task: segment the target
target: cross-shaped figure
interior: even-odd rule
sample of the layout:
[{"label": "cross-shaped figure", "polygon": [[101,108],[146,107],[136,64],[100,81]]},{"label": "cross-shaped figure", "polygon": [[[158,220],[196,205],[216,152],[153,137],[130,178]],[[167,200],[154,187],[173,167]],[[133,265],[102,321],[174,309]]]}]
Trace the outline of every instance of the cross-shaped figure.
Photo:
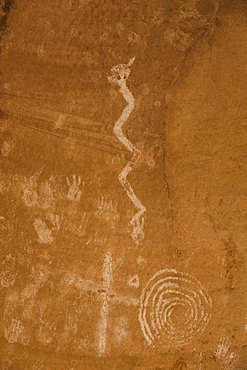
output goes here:
[{"label": "cross-shaped figure", "polygon": [[109,310],[109,306],[111,302],[116,303],[123,303],[127,305],[132,305],[136,306],[139,305],[139,299],[128,296],[124,296],[120,295],[113,291],[112,287],[113,279],[112,256],[110,251],[108,251],[104,258],[103,271],[103,284],[101,285],[97,284],[90,280],[81,279],[76,283],[76,287],[82,290],[90,290],[94,294],[100,294],[102,298],[102,303],[100,312],[99,333],[99,344],[98,351],[100,357],[106,354],[107,340],[107,331]]}]

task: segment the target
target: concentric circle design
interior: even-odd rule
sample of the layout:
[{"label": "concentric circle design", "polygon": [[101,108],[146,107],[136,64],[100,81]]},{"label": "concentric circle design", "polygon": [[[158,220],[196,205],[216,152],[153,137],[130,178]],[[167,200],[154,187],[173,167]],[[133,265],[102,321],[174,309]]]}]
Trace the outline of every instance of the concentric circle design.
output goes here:
[{"label": "concentric circle design", "polygon": [[185,273],[177,272],[176,270],[166,269],[158,272],[150,279],[147,285],[143,290],[141,295],[140,302],[139,320],[144,336],[150,345],[159,342],[166,346],[171,347],[175,345],[183,345],[189,342],[197,335],[201,334],[206,327],[211,317],[212,302],[206,290],[198,280],[190,275]]}]

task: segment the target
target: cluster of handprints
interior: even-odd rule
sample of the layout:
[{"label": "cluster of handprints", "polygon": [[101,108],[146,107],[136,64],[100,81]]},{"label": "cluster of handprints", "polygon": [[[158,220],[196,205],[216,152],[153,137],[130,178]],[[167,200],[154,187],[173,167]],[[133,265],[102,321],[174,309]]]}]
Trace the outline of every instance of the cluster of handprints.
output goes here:
[{"label": "cluster of handprints", "polygon": [[[24,204],[28,207],[39,211],[39,218],[36,211],[33,222],[33,226],[37,234],[39,243],[46,244],[52,244],[57,233],[61,231],[66,232],[79,237],[84,237],[88,234],[90,219],[100,219],[109,224],[111,228],[115,227],[118,219],[117,205],[106,197],[102,195],[97,199],[96,211],[89,213],[85,212],[83,204],[85,196],[85,183],[80,176],[75,175],[59,180],[52,176],[45,180],[41,181],[42,168],[30,177],[24,177],[21,183],[22,193],[21,197]],[[94,240],[101,242],[105,240],[101,235],[100,231],[97,228],[95,231]],[[92,236],[89,240],[91,242]]]}]

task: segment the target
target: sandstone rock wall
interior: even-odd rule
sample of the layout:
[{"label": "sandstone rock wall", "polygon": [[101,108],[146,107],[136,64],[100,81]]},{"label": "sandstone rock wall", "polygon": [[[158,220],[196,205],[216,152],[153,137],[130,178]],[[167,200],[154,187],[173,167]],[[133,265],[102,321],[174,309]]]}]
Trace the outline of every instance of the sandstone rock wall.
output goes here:
[{"label": "sandstone rock wall", "polygon": [[0,271],[1,305],[0,348],[1,369],[27,370],[134,369],[172,370],[179,369],[247,369],[246,245],[247,215],[246,171],[247,123],[246,85],[247,63],[247,5],[245,0],[134,0],[59,0],[14,0],[2,2],[1,11],[1,142],[0,201],[1,266]]}]

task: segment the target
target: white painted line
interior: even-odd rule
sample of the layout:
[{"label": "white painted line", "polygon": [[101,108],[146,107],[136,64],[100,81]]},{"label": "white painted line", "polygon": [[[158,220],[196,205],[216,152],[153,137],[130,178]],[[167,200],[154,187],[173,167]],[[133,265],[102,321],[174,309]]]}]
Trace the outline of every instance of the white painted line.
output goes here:
[{"label": "white painted line", "polygon": [[111,70],[111,76],[108,76],[108,81],[113,84],[118,86],[124,98],[128,104],[123,110],[121,115],[115,124],[113,130],[117,137],[124,146],[133,154],[130,162],[128,162],[121,172],[118,177],[121,184],[134,205],[139,210],[130,221],[129,224],[132,229],[131,235],[133,240],[138,244],[145,237],[144,230],[144,219],[143,215],[146,211],[146,208],[139,199],[134,192],[127,178],[127,177],[133,168],[133,164],[135,164],[139,162],[141,152],[129,141],[122,131],[122,127],[125,123],[129,117],[133,110],[135,106],[135,101],[133,96],[127,86],[126,81],[130,73],[130,66],[134,63],[135,58],[131,58],[128,64],[121,64],[114,66]]},{"label": "white painted line", "polygon": [[[192,340],[195,336],[201,334],[205,329],[211,317],[212,302],[206,290],[198,280],[188,274],[166,269],[158,272],[151,278],[142,292],[140,300],[139,320],[143,334],[149,345],[154,345],[156,340],[160,340],[164,343],[167,342],[167,347],[182,345],[186,344]],[[179,311],[179,317],[176,316]]]}]

